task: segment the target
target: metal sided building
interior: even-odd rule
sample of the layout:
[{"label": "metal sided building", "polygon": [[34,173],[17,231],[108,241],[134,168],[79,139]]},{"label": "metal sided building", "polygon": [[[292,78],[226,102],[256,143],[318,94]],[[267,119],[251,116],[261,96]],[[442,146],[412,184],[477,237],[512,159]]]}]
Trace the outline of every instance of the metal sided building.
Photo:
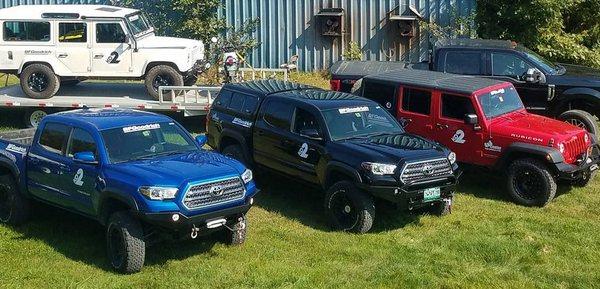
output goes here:
[{"label": "metal sided building", "polygon": [[[415,62],[426,60],[430,44],[429,35],[419,28],[419,19],[434,22],[443,26],[451,22],[451,17],[471,15],[475,8],[475,0],[221,0],[224,6],[219,15],[225,18],[228,25],[239,28],[246,20],[258,18],[262,21],[254,36],[262,44],[248,55],[248,60],[254,67],[275,68],[286,62],[294,55],[298,55],[298,66],[300,70],[309,71],[328,68],[333,62],[342,59],[342,54],[349,46],[350,42],[356,42],[361,50],[363,60],[389,60]],[[0,8],[25,4],[109,4],[110,0],[0,0]]]}]

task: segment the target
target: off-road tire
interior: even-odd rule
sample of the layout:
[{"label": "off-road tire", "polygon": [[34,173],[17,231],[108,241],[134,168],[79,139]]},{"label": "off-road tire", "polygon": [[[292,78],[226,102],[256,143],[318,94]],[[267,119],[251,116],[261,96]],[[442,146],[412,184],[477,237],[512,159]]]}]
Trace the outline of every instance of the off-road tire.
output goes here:
[{"label": "off-road tire", "polygon": [[143,267],[145,259],[145,244],[142,225],[126,211],[120,211],[112,214],[109,219],[106,236],[107,240],[107,252],[111,265],[116,271],[127,274],[139,272]]},{"label": "off-road tire", "polygon": [[12,175],[0,175],[0,222],[11,225],[16,226],[23,224],[29,219],[30,207],[29,200],[20,193],[16,181]]},{"label": "off-road tire", "polygon": [[516,203],[526,206],[532,206],[543,207],[552,201],[556,194],[557,188],[557,182],[544,162],[536,159],[526,158],[514,160],[508,167],[507,183],[508,191],[510,195]]},{"label": "off-road tire", "polygon": [[[46,65],[37,63],[35,64],[31,64],[24,68],[19,77],[22,89],[27,96],[34,99],[47,99],[53,97],[58,91],[60,87],[60,81],[59,77],[55,74],[51,68]],[[29,85],[29,78],[34,74],[42,76],[46,79],[45,84],[45,89],[38,91],[33,90]]]},{"label": "off-road tire", "polygon": [[196,76],[188,76],[184,81],[184,85],[187,86],[193,86],[197,83],[198,79],[198,77]]},{"label": "off-road tire", "polygon": [[24,111],[23,116],[23,124],[25,128],[36,128],[44,117],[47,116],[47,112],[41,109],[33,108],[34,109],[29,109]]},{"label": "off-road tire", "polygon": [[355,233],[367,233],[372,227],[375,216],[375,206],[372,197],[359,189],[351,181],[340,181],[331,186],[326,193],[324,205],[326,210],[327,215],[333,228],[337,230]]},{"label": "off-road tire", "polygon": [[558,119],[586,130],[587,131],[592,134],[597,138],[600,131],[597,124],[596,119],[593,115],[585,111],[581,110],[570,110],[562,113],[558,118]]},{"label": "off-road tire", "polygon": [[[159,77],[165,79],[166,82],[158,86],[183,86],[184,82],[183,76],[177,70],[170,66],[166,65],[157,65],[149,70],[145,77],[145,86],[149,95],[153,97],[155,100],[159,100],[159,95],[157,87],[155,82],[157,82]],[[171,99],[169,91],[164,91],[164,100],[169,100]]]},{"label": "off-road tire", "polygon": [[448,198],[450,199],[450,203],[445,200],[447,199],[443,199],[432,206],[431,211],[432,214],[436,216],[445,216],[450,214],[452,205],[451,206],[452,198]]},{"label": "off-road tire", "polygon": [[222,149],[221,153],[226,156],[230,157],[239,161],[247,167],[249,166],[249,163],[244,154],[243,150],[241,146],[237,144],[231,144],[233,145],[229,145]]},{"label": "off-road tire", "polygon": [[245,242],[247,234],[247,217],[243,216],[238,220],[231,226],[229,228],[225,229],[226,233],[226,244],[233,246],[242,244]]}]

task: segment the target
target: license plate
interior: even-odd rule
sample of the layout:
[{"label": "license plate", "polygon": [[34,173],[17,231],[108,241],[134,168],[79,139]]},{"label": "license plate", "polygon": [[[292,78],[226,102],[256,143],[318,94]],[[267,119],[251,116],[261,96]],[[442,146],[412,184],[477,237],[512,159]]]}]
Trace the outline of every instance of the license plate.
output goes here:
[{"label": "license plate", "polygon": [[590,171],[592,172],[596,170],[598,170],[599,166],[597,164],[593,164],[595,165],[590,166]]},{"label": "license plate", "polygon": [[423,198],[424,202],[429,202],[437,200],[439,200],[441,196],[441,190],[438,186],[438,188],[433,188],[425,189],[423,192]]}]

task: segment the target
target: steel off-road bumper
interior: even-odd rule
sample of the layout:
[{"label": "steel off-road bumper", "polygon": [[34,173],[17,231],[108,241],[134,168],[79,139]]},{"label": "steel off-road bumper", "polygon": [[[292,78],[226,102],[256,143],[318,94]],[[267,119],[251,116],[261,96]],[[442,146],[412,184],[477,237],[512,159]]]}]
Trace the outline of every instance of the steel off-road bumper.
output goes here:
[{"label": "steel off-road bumper", "polygon": [[583,161],[578,165],[568,164],[563,162],[555,164],[556,169],[558,173],[558,178],[562,180],[571,181],[576,181],[581,179],[586,176],[586,175],[598,170],[600,167],[600,144],[594,144],[591,154],[585,157]]},{"label": "steel off-road bumper", "polygon": [[184,73],[184,76],[185,78],[194,77],[201,74],[202,73],[209,68],[210,68],[210,65],[207,69],[206,64],[207,66],[208,62],[204,60],[199,60],[194,63],[194,65],[188,71]]}]

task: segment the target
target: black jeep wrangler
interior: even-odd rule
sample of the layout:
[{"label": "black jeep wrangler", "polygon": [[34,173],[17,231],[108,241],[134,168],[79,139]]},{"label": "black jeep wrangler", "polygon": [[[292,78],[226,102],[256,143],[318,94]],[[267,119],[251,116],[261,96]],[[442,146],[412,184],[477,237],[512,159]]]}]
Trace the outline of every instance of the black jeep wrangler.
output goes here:
[{"label": "black jeep wrangler", "polygon": [[346,93],[326,91],[292,83],[273,80],[264,80],[224,85],[214,103],[207,118],[208,143],[213,148],[254,168],[278,173],[326,190],[324,205],[334,227],[340,230],[361,233],[371,230],[375,214],[374,197],[393,202],[409,210],[428,207],[440,216],[450,212],[457,175],[456,155],[441,145],[420,137],[406,133],[394,118],[380,105],[370,100]]}]

